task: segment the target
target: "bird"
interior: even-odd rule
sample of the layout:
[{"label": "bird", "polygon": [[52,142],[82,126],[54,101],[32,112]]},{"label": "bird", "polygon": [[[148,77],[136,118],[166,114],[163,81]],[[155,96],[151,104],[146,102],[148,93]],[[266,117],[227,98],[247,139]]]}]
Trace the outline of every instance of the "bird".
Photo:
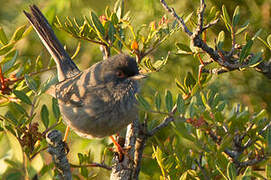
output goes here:
[{"label": "bird", "polygon": [[30,12],[23,11],[25,15],[37,33],[42,42],[55,61],[57,69],[58,83],[54,85],[51,91],[51,95],[55,97],[58,101],[61,114],[65,123],[80,136],[87,138],[102,138],[108,136],[114,141],[112,135],[121,131],[137,117],[138,110],[135,96],[140,90],[140,80],[147,76],[139,73],[139,69],[135,58],[129,55],[121,53],[100,61],[82,71],[79,69],[70,57],[56,36],[52,28],[45,17],[36,5],[30,5]]}]

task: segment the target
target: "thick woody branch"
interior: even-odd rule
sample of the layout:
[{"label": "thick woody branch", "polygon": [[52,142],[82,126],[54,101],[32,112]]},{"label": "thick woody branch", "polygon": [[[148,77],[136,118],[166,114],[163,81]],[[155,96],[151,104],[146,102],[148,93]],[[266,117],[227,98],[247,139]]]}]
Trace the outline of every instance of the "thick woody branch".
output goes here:
[{"label": "thick woody branch", "polygon": [[65,142],[62,141],[63,138],[61,132],[57,130],[51,130],[47,135],[46,139],[49,145],[48,150],[48,151],[51,155],[53,160],[56,167],[60,172],[63,179],[66,180],[71,180],[72,178],[71,170],[70,169],[70,165],[66,156],[67,152],[66,151],[67,147],[65,143]]}]

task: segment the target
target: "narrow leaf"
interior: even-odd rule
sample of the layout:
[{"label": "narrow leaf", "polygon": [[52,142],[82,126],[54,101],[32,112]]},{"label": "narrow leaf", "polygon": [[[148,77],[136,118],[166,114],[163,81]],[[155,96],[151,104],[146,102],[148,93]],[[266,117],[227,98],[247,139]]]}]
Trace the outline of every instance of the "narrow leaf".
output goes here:
[{"label": "narrow leaf", "polygon": [[143,98],[145,97],[140,96],[142,95],[136,94],[136,96],[135,96],[138,102],[143,106],[145,110],[150,110],[151,109],[150,104]]},{"label": "narrow leaf", "polygon": [[240,55],[240,60],[238,61],[242,62],[243,62],[243,61],[247,56],[250,52],[250,50],[253,44],[253,41],[251,40],[250,39],[242,49]]},{"label": "narrow leaf", "polygon": [[233,26],[235,26],[239,23],[240,17],[240,8],[238,5],[235,9],[233,16],[232,22]]},{"label": "narrow leaf", "polygon": [[173,107],[173,101],[171,92],[168,90],[167,89],[165,97],[166,107],[168,112],[172,112],[171,111]]},{"label": "narrow leaf", "polygon": [[192,51],[189,46],[186,45],[182,43],[177,43],[175,44],[178,50],[182,50],[188,52],[192,52]]},{"label": "narrow leaf", "polygon": [[270,47],[271,45],[271,33],[267,38],[267,42]]},{"label": "narrow leaf", "polygon": [[7,61],[4,65],[2,70],[3,72],[4,73],[5,73],[13,67],[16,61],[18,55],[18,51],[16,50],[17,51],[12,51],[12,52],[8,54],[12,55],[14,52],[13,58],[12,56],[11,60]]},{"label": "narrow leaf", "polygon": [[185,106],[184,101],[181,95],[182,94],[178,94],[177,100],[176,104],[177,102],[177,111],[181,114],[185,113],[184,112],[184,104]]},{"label": "narrow leaf", "polygon": [[161,97],[159,92],[156,92],[155,97],[155,103],[157,111],[160,111],[161,103]]},{"label": "narrow leaf", "polygon": [[49,113],[48,109],[46,105],[43,105],[41,109],[41,118],[43,123],[46,129],[47,127],[48,129],[49,121]]},{"label": "narrow leaf", "polygon": [[223,31],[221,31],[218,36],[217,43],[218,48],[221,50],[222,50],[225,38],[225,32]]},{"label": "narrow leaf", "polygon": [[0,50],[0,56],[3,55],[7,53],[14,47],[14,43],[10,43],[8,44],[7,44],[1,47]]},{"label": "narrow leaf", "polygon": [[184,83],[185,87],[189,88],[191,91],[192,89],[196,83],[196,81],[190,72],[188,72],[184,80]]},{"label": "narrow leaf", "polygon": [[231,162],[229,162],[227,168],[227,177],[231,180],[236,180],[237,175],[237,171],[234,164]]},{"label": "narrow leaf", "polygon": [[105,35],[105,30],[99,19],[96,14],[92,11],[91,12],[91,20],[93,24],[95,29],[98,33],[99,34],[103,37],[101,37],[102,39]]},{"label": "narrow leaf", "polygon": [[16,97],[25,103],[31,105],[32,103],[28,96],[22,91],[14,90],[13,89],[13,93],[17,96]]},{"label": "narrow leaf", "polygon": [[31,90],[32,90],[36,92],[37,90],[37,84],[32,77],[31,77],[27,74],[26,73],[24,77],[27,85]]},{"label": "narrow leaf", "polygon": [[52,98],[52,107],[54,115],[57,120],[60,118],[60,110],[58,104],[58,102],[56,98]]},{"label": "narrow leaf", "polygon": [[231,31],[230,28],[231,30],[230,26],[231,22],[230,24],[230,17],[229,16],[226,8],[224,4],[222,7],[222,15],[224,16],[222,16],[227,29],[229,30],[227,31]]},{"label": "narrow leaf", "polygon": [[11,39],[12,41],[16,41],[20,40],[22,36],[25,31],[26,27],[26,25],[24,25],[22,26],[17,29],[16,30],[13,35]]},{"label": "narrow leaf", "polygon": [[2,27],[0,27],[0,42],[3,46],[4,45],[8,44],[8,40],[4,31]]},{"label": "narrow leaf", "polygon": [[241,33],[247,29],[249,25],[249,24],[248,20],[247,22],[238,29],[237,29],[235,34],[237,35]]}]

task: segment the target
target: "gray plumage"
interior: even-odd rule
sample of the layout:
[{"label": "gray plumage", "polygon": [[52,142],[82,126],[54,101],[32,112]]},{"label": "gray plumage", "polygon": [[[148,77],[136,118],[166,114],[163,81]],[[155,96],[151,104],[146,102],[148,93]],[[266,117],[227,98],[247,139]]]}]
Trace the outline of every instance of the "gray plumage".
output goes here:
[{"label": "gray plumage", "polygon": [[35,5],[30,6],[31,14],[23,11],[41,39],[43,43],[56,62],[58,74],[59,83],[55,85],[53,94],[58,100],[61,113],[65,122],[80,135],[88,138],[109,136],[119,131],[130,123],[136,118],[137,112],[135,95],[139,90],[138,78],[139,80],[145,76],[139,74],[138,68],[135,59],[125,54],[121,54],[113,56],[108,59],[99,62],[93,65],[89,68],[81,72],[73,62],[56,37],[52,29],[46,19],[37,7]]}]

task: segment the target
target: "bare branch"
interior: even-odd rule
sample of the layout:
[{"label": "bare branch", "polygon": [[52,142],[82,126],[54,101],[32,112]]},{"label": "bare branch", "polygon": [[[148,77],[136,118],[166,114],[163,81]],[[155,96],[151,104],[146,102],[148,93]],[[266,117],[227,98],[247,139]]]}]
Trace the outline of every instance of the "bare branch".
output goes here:
[{"label": "bare branch", "polygon": [[[174,121],[174,120],[173,116],[169,116],[165,118],[162,123],[161,123],[156,127],[151,130],[148,134],[150,136],[152,136],[161,129],[169,125],[170,122]],[[172,110],[171,113],[172,114],[174,114],[175,113],[177,109],[177,105],[175,105]]]},{"label": "bare branch", "polygon": [[49,145],[48,150],[48,151],[51,155],[56,167],[60,172],[64,180],[72,180],[72,174],[70,169],[70,165],[66,156],[67,152],[66,154],[67,145],[62,140],[63,137],[62,136],[61,132],[57,130],[52,130],[47,134],[47,138],[46,139]]},{"label": "bare branch", "polygon": [[174,9],[175,8],[170,8],[164,0],[160,0],[161,3],[165,10],[171,14],[180,24],[182,28],[184,31],[185,32],[189,35],[187,36],[191,36],[193,33],[189,30],[184,21],[181,17],[178,16]]},{"label": "bare branch", "polygon": [[73,168],[89,167],[98,167],[103,168],[107,170],[112,170],[112,167],[109,166],[103,163],[98,163],[94,162],[90,164],[79,165],[71,164],[69,165]]}]

